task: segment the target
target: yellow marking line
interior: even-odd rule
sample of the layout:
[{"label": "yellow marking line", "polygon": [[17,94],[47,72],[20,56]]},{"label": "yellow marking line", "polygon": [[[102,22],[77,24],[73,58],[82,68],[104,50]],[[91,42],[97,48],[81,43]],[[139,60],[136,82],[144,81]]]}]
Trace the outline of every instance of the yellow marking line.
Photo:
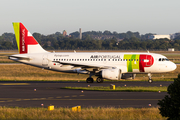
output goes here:
[{"label": "yellow marking line", "polygon": [[57,96],[59,97],[55,97],[58,98],[63,98],[61,96]]},{"label": "yellow marking line", "polygon": [[[0,101],[1,102],[12,102],[13,100],[16,101],[22,101],[35,100],[48,100],[46,99],[53,100],[61,100],[59,99],[54,99],[54,97],[49,97],[47,98],[38,98],[26,99],[22,99],[8,98],[0,98],[0,100],[8,100],[6,101]],[[71,97],[77,97],[77,95],[72,95]],[[57,96],[56,98],[63,98],[61,96]],[[63,96],[66,98],[67,98],[71,96]],[[60,99],[63,100],[70,100],[68,99]],[[83,95],[78,95],[81,96],[85,96]],[[83,100],[81,99],[76,99],[79,100]],[[76,100],[75,98],[74,100]],[[72,98],[72,100],[73,100],[73,99]],[[86,100],[86,99],[85,98],[85,100]],[[90,98],[90,100],[91,100],[91,99]]]},{"label": "yellow marking line", "polygon": [[84,100],[82,101],[91,100],[95,101],[98,100],[96,101],[103,100],[109,100],[114,101],[118,100],[118,101],[131,100],[136,101],[134,100],[141,101],[143,100],[144,101],[152,100],[155,101],[153,100],[157,101],[158,100],[162,100],[160,99],[47,99],[50,100]]},{"label": "yellow marking line", "polygon": [[71,96],[64,96],[66,98]]},{"label": "yellow marking line", "polygon": [[77,97],[77,95],[73,95],[72,97]]},{"label": "yellow marking line", "polygon": [[0,85],[31,85],[28,83],[0,83]]},{"label": "yellow marking line", "polygon": [[14,98],[0,98],[0,100],[17,100]]},{"label": "yellow marking line", "polygon": [[39,98],[42,99],[47,99],[45,98]]},{"label": "yellow marking line", "polygon": [[32,100],[38,100],[38,98],[32,98],[34,99],[29,99]]},{"label": "yellow marking line", "polygon": [[32,100],[30,99],[21,99],[25,101],[28,100]]},{"label": "yellow marking line", "polygon": [[48,97],[48,99],[51,99],[55,97],[53,97]]}]

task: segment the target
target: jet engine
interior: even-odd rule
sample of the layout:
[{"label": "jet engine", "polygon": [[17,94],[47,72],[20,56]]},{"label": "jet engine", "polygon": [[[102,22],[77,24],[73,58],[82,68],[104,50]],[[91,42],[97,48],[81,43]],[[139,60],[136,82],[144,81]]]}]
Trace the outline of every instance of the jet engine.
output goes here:
[{"label": "jet engine", "polygon": [[103,78],[111,80],[120,80],[121,78],[121,70],[119,69],[103,69],[101,72],[102,79]]}]

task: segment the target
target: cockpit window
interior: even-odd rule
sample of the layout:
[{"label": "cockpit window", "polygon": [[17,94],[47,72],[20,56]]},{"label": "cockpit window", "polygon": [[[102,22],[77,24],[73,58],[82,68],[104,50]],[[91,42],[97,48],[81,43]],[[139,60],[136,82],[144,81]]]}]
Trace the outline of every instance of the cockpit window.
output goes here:
[{"label": "cockpit window", "polygon": [[159,58],[159,61],[170,61],[166,58]]}]

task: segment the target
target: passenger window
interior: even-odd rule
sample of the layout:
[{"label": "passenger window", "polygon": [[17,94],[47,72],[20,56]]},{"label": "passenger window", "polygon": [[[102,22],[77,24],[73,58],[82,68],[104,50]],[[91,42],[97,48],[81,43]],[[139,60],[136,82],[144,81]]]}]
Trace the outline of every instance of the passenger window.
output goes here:
[{"label": "passenger window", "polygon": [[106,61],[106,59],[103,60]]}]

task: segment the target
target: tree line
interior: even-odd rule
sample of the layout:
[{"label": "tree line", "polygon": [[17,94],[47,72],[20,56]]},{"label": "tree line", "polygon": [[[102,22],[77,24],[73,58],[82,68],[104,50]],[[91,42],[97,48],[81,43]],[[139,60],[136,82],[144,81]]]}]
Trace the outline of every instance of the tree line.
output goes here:
[{"label": "tree line", "polygon": [[[115,32],[111,33],[110,31],[103,31],[105,32],[97,31],[99,32],[94,31],[90,31],[88,32],[84,32],[82,35],[82,39],[79,39],[79,32],[74,32],[69,35],[71,36],[63,36],[62,33],[58,32],[49,35],[45,35],[38,33],[32,33],[35,38],[44,49],[49,50],[100,50],[166,50],[169,48],[175,48],[175,50],[180,50],[180,36],[177,36],[174,40],[162,39],[154,40],[150,40],[149,41],[148,36],[153,34],[149,33],[144,35],[141,35],[137,32],[131,32],[129,31],[125,33],[119,33]],[[15,35],[12,33],[5,33],[0,36],[0,49],[3,50],[10,50],[17,49],[17,43],[16,45]],[[100,39],[95,39],[91,36],[100,36],[103,35],[110,36],[112,37],[108,39],[98,40]]]}]

